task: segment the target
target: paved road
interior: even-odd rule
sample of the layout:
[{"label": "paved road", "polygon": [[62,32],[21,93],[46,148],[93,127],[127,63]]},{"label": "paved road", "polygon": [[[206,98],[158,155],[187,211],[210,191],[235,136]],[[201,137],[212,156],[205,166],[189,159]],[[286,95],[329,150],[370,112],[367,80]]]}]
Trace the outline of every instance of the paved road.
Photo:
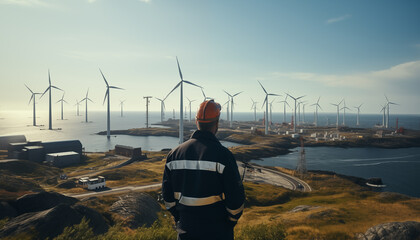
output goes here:
[{"label": "paved road", "polygon": [[129,186],[114,188],[110,189],[106,189],[98,191],[90,191],[85,193],[71,194],[65,194],[65,195],[77,198],[84,198],[89,197],[106,195],[110,194],[121,193],[132,191],[144,191],[158,189],[161,187],[162,183],[156,183],[147,185],[139,186]]}]

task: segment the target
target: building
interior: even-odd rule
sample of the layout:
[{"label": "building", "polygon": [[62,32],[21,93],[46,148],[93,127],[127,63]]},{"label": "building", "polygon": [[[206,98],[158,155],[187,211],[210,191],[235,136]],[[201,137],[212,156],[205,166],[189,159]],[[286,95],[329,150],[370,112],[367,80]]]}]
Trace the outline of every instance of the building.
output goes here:
[{"label": "building", "polygon": [[12,143],[19,143],[26,142],[26,137],[23,135],[13,135],[9,136],[0,136],[0,150],[8,150],[9,144]]},{"label": "building", "polygon": [[70,152],[64,152],[52,153],[46,154],[46,155],[45,159],[47,163],[49,163],[57,167],[66,167],[72,165],[74,165],[80,163],[80,154],[77,154],[79,153],[72,151],[68,151]]},{"label": "building", "polygon": [[68,140],[64,141],[58,141],[46,142],[40,143],[42,147],[43,145],[45,154],[63,152],[67,152],[72,151],[78,153],[81,157],[82,153],[82,145],[80,141],[78,140]]},{"label": "building", "polygon": [[35,162],[41,163],[44,161],[45,157],[44,148],[41,146],[26,146],[22,149],[21,158],[24,159]]},{"label": "building", "polygon": [[89,190],[94,190],[104,188],[106,187],[106,181],[104,177],[103,176],[99,176],[97,177],[91,178],[87,177],[83,177],[78,180],[78,184],[83,188],[87,188]]},{"label": "building", "polygon": [[118,145],[116,145],[115,148],[115,154],[124,156],[132,158],[141,158],[142,156],[142,151],[140,147],[138,148],[134,148],[130,146]]}]

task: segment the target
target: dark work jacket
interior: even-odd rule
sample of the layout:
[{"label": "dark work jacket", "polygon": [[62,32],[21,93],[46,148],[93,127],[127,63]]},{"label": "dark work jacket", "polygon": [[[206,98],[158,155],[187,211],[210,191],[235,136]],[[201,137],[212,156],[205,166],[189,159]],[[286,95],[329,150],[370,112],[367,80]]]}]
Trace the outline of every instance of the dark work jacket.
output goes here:
[{"label": "dark work jacket", "polygon": [[179,221],[181,229],[189,233],[195,232],[202,234],[208,234],[215,231],[223,231],[234,226],[242,214],[245,199],[244,190],[240,177],[237,164],[231,152],[221,144],[212,132],[196,130],[192,135],[190,139],[174,149],[168,154],[164,172],[162,188],[165,205],[174,217],[176,222]]}]

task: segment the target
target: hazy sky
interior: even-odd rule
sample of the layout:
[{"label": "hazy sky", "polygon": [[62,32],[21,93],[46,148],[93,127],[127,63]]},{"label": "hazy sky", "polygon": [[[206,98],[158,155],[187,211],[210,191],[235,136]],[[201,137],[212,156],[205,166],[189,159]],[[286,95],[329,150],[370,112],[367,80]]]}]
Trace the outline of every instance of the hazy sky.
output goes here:
[{"label": "hazy sky", "polygon": [[[361,111],[367,113],[379,113],[381,104],[385,103],[385,93],[391,101],[401,104],[391,107],[391,113],[420,113],[420,1],[261,1],[131,0],[0,0],[0,111],[17,110],[32,111],[28,103],[30,95],[24,84],[41,93],[47,88],[49,68],[53,84],[65,90],[65,98],[70,104],[65,107],[75,112],[75,101],[84,97],[88,88],[90,97],[95,103],[90,105],[92,110],[106,110],[102,104],[105,92],[105,84],[99,72],[100,67],[110,84],[127,89],[111,91],[112,110],[118,110],[119,100],[126,99],[125,110],[145,111],[144,96],[164,97],[180,81],[174,56],[178,56],[185,79],[204,87],[205,93],[223,104],[228,99],[223,90],[233,93],[244,91],[236,99],[235,111],[250,111],[252,97],[261,104],[265,96],[257,81],[259,79],[269,92],[280,94],[307,95],[304,99],[311,105],[321,96],[320,104],[325,112],[334,112],[336,108],[329,103],[337,103],[344,97],[349,108],[363,104]],[[175,91],[166,101],[167,111],[179,110],[179,91]],[[186,98],[203,100],[200,90],[187,85],[183,90]],[[47,95],[39,101],[38,110],[47,110]],[[161,110],[159,102],[153,98],[150,108],[155,111]],[[59,100],[61,93],[54,90],[53,101]],[[273,110],[282,112],[282,106],[278,102]],[[283,95],[275,101],[284,100]],[[59,104],[55,104],[55,109],[59,110]],[[307,111],[312,111],[312,107],[306,107]]]}]

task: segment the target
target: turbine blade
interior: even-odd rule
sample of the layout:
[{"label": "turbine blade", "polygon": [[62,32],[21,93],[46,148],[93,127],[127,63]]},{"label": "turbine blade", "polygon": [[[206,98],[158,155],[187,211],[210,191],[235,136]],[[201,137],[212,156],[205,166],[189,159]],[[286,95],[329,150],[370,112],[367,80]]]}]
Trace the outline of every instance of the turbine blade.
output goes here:
[{"label": "turbine blade", "polygon": [[257,80],[260,85],[265,93],[267,94],[267,92],[259,80]]},{"label": "turbine blade", "polygon": [[202,87],[191,82],[187,81],[184,80],[183,82],[197,87],[202,88]]},{"label": "turbine blade", "polygon": [[25,84],[24,84],[29,91],[33,94],[33,91]]},{"label": "turbine blade", "polygon": [[178,87],[179,87],[182,82],[181,80],[167,95],[165,98],[165,99]]},{"label": "turbine blade", "polygon": [[162,102],[163,100],[159,98],[155,97],[156,99]]},{"label": "turbine blade", "polygon": [[94,103],[90,98],[86,99],[88,100],[93,103]]},{"label": "turbine blade", "polygon": [[320,96],[317,101],[317,105],[319,103],[320,99],[321,96]]},{"label": "turbine blade", "polygon": [[183,81],[183,77],[180,67],[179,62],[177,56],[176,57],[177,64],[179,72],[179,73],[181,80],[182,81]]},{"label": "turbine blade", "polygon": [[50,70],[48,68],[48,72],[49,84],[51,87],[51,81],[50,74]]},{"label": "turbine blade", "polygon": [[122,90],[126,90],[124,89],[119,87],[113,86],[109,86],[109,88],[117,89]]},{"label": "turbine blade", "polygon": [[42,98],[45,93],[51,88],[49,87],[48,87],[41,96],[40,98]]},{"label": "turbine blade", "polygon": [[60,90],[64,92],[64,90],[62,90],[62,89],[55,86],[50,86],[53,88]]},{"label": "turbine blade", "polygon": [[238,95],[244,91],[240,91],[242,92],[239,92],[233,95],[232,97],[234,97]]},{"label": "turbine blade", "polygon": [[109,85],[105,77],[100,68],[99,69],[101,74],[107,86],[108,88],[109,86]]},{"label": "turbine blade", "polygon": [[206,96],[203,90],[203,88],[201,88],[201,91],[204,97],[205,99],[206,97]]},{"label": "turbine blade", "polygon": [[266,96],[262,105],[263,108],[264,105],[267,101],[268,96],[266,94]]},{"label": "turbine blade", "polygon": [[107,97],[109,93],[109,89],[108,87],[104,98],[103,104],[104,104]]},{"label": "turbine blade", "polygon": [[230,97],[232,97],[232,95],[231,95],[227,92],[224,90],[223,91]]},{"label": "turbine blade", "polygon": [[282,95],[274,94],[269,93],[269,94],[266,95],[273,96],[280,96]]},{"label": "turbine blade", "polygon": [[31,101],[34,97],[34,94],[32,94],[30,99],[28,103],[28,105],[29,105]]},{"label": "turbine blade", "polygon": [[306,96],[307,95],[302,95],[304,96],[301,96],[295,99],[296,100],[297,100]]}]

